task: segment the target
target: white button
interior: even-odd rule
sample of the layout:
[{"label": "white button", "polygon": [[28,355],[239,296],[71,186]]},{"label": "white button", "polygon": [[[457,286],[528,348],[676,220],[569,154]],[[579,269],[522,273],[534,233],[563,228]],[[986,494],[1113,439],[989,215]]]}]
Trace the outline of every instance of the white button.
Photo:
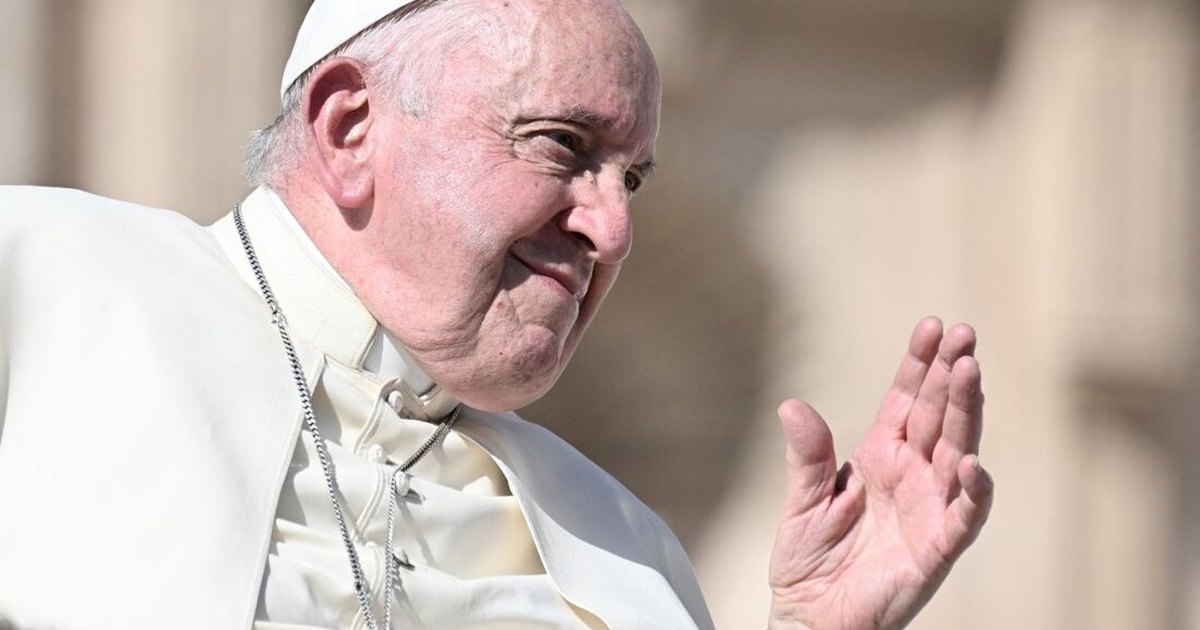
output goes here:
[{"label": "white button", "polygon": [[402,414],[403,406],[403,400],[402,393],[398,390],[394,390],[388,394],[387,399],[388,403],[397,414]]},{"label": "white button", "polygon": [[411,482],[412,476],[401,470],[397,470],[394,474],[393,479],[395,486],[395,490],[398,497],[403,498],[407,496],[411,490]]},{"label": "white button", "polygon": [[368,454],[369,459],[374,463],[381,464],[385,462],[387,457],[387,454],[384,448],[380,444],[375,444],[370,447]]}]

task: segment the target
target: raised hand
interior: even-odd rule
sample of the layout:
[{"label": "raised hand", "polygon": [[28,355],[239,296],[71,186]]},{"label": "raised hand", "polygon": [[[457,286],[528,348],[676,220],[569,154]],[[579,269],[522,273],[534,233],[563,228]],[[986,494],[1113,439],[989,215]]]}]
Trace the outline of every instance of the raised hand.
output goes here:
[{"label": "raised hand", "polygon": [[848,462],[838,470],[832,437],[827,425],[810,406],[792,399],[778,408],[787,443],[788,493],[770,565],[770,583],[773,593],[770,628],[864,628],[899,627],[910,621],[938,588],[961,553],[976,538],[988,515],[994,483],[978,462],[983,400],[979,365],[974,357],[975,333],[968,325],[955,325],[943,336],[941,321],[930,316],[919,323],[873,426]]}]

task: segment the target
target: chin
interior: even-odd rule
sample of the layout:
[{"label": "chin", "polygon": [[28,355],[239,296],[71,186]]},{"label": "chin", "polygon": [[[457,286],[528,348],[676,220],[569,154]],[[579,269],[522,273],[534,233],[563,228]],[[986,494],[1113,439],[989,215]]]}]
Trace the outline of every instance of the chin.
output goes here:
[{"label": "chin", "polygon": [[570,338],[570,331],[555,330],[548,326],[534,326],[501,334],[496,331],[484,337],[484,343],[473,352],[449,362],[433,362],[423,363],[427,373],[448,393],[467,406],[484,411],[495,412],[511,411],[525,406],[539,399],[549,391],[561,375],[576,345]]},{"label": "chin", "polygon": [[536,361],[525,360],[517,364],[492,369],[480,368],[480,372],[489,375],[485,380],[472,379],[475,381],[458,388],[443,384],[458,400],[471,407],[490,412],[503,412],[521,408],[539,399],[548,392],[557,381],[565,365],[556,348],[552,360]]},{"label": "chin", "polygon": [[460,394],[449,388],[450,393],[467,406],[487,412],[506,412],[521,408],[534,402],[548,392],[557,380],[557,375],[545,382],[531,383],[527,381],[507,386],[501,386],[489,388],[475,388],[471,391],[467,391]]}]

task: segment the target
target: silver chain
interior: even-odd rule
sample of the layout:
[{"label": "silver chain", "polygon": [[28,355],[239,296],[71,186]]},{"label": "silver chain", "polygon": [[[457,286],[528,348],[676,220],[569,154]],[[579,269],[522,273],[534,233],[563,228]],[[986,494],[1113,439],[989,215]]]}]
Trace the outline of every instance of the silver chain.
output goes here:
[{"label": "silver chain", "polygon": [[[306,378],[287,329],[286,319],[267,281],[246,229],[240,203],[235,205],[233,215],[240,240],[262,295],[271,313],[271,320],[278,330],[299,396],[306,424],[312,438],[324,475],[333,510],[346,551],[353,579],[354,587],[363,617],[369,628],[379,630],[371,609],[369,588],[341,506],[333,464],[325,441],[318,427]],[[393,590],[398,582],[398,563],[392,544],[394,520],[399,491],[396,477],[405,474],[446,437],[459,418],[461,406],[456,406],[450,415],[440,423],[435,431],[394,473],[389,482],[388,527],[385,551],[386,556],[385,628],[391,630],[391,606]]]}]

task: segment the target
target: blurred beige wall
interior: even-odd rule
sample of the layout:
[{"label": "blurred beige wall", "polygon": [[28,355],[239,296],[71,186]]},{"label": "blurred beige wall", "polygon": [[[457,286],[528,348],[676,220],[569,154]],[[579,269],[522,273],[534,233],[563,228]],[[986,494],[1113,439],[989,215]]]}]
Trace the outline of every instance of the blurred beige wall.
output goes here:
[{"label": "blurred beige wall", "polygon": [[5,94],[0,100],[0,183],[25,183],[79,187],[99,194],[179,210],[206,222],[225,214],[246,189],[240,174],[242,149],[249,130],[267,125],[278,111],[278,86],[283,62],[306,5],[302,0],[207,1],[117,0],[0,0],[0,74],[5,80]]},{"label": "blurred beige wall", "polygon": [[[720,628],[762,628],[766,610],[765,569],[781,495],[783,456],[772,410],[783,396],[807,398],[831,421],[843,456],[866,429],[913,322],[929,312],[977,325],[988,404],[983,459],[998,481],[992,520],[915,628],[1200,628],[1200,295],[1197,123],[1200,118],[1200,6],[1181,0],[910,0],[628,0],[656,50],[666,78],[659,175],[637,203],[637,245],[619,286],[557,389],[524,413],[564,434],[662,513],[689,547]],[[245,134],[275,116],[280,68],[306,3],[301,0],[0,0],[0,182],[64,185],[183,211],[205,222],[223,214],[245,191],[238,172]]]}]

